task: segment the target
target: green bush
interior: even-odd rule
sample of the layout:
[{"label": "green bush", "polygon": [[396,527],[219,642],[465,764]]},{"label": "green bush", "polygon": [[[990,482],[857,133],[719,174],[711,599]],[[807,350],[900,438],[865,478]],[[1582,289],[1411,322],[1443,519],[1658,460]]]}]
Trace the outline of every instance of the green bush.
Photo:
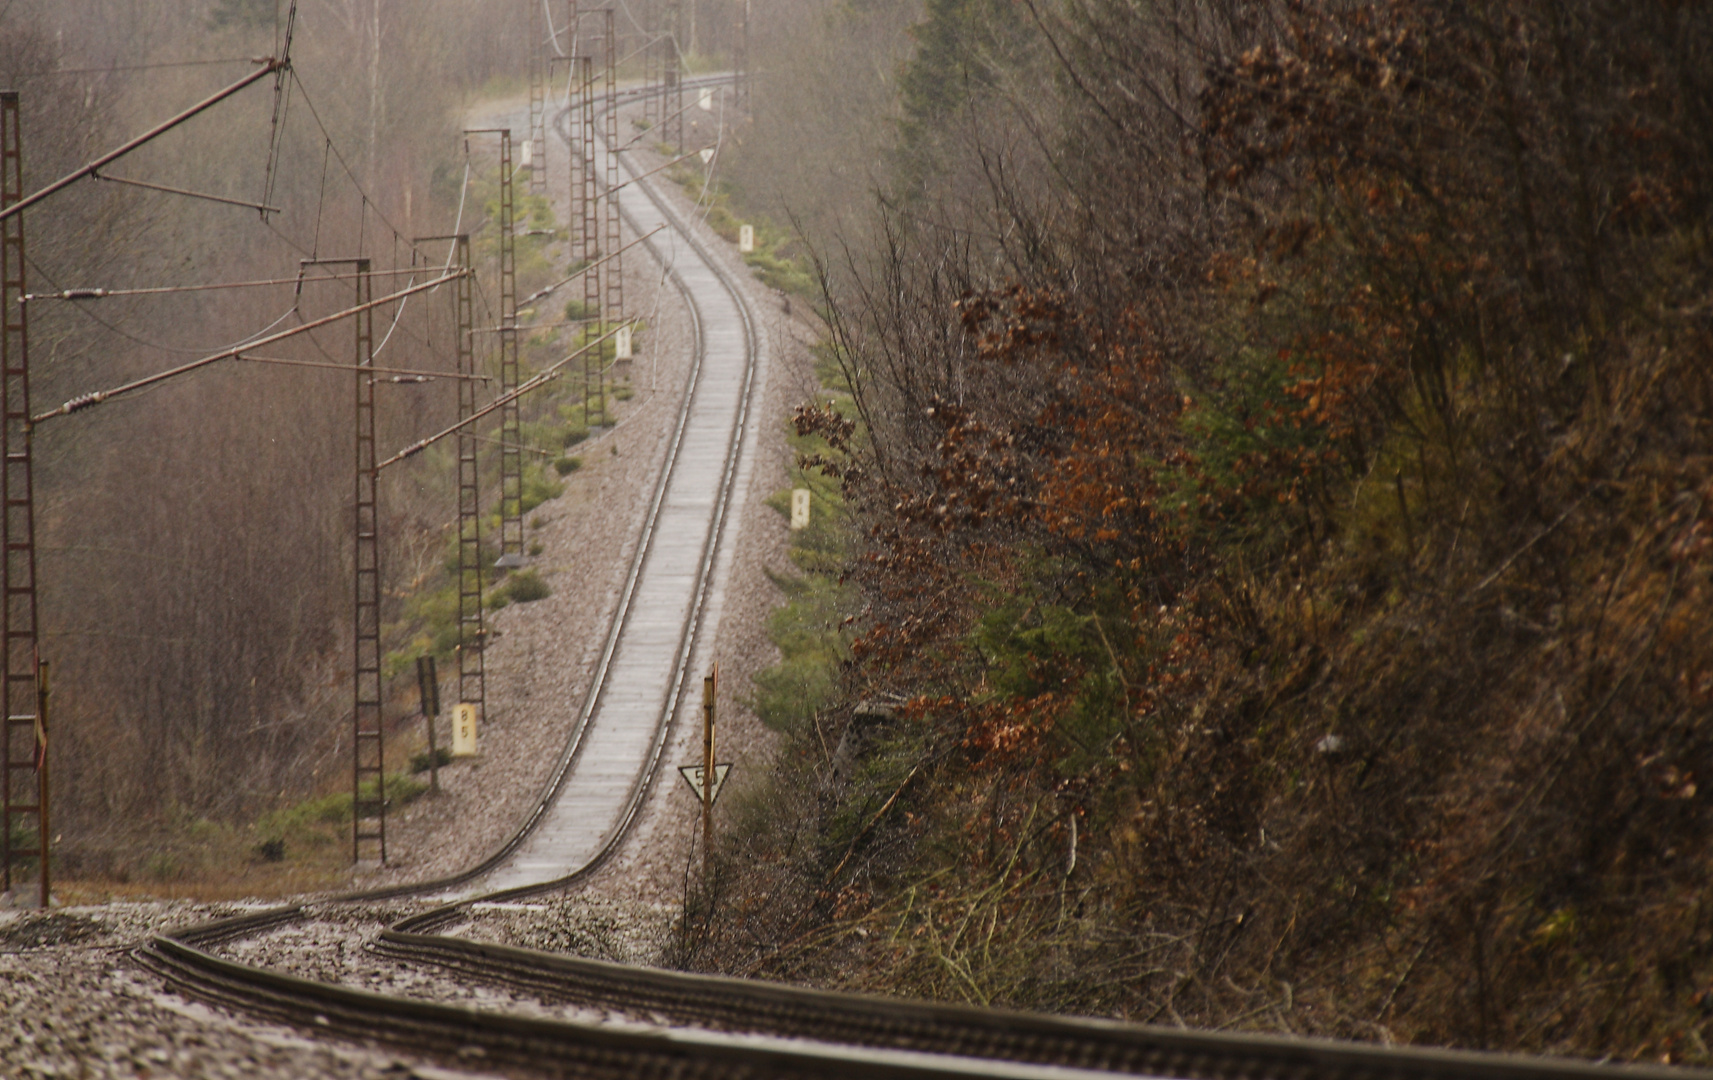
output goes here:
[{"label": "green bush", "polygon": [[505,590],[511,600],[520,603],[527,603],[543,599],[551,594],[550,586],[533,570],[524,570],[510,576],[505,586]]},{"label": "green bush", "polygon": [[564,485],[544,467],[537,465],[531,465],[524,470],[521,498],[521,512],[526,514],[535,509],[548,500],[559,497],[564,492]]},{"label": "green bush", "polygon": [[573,456],[562,456],[554,461],[553,465],[558,475],[565,476],[580,469],[582,465],[582,458]]},{"label": "green bush", "polygon": [[437,747],[432,754],[427,751],[414,755],[410,761],[410,772],[414,774],[428,771],[436,765],[443,766],[450,764],[452,757],[451,751],[444,747]]}]

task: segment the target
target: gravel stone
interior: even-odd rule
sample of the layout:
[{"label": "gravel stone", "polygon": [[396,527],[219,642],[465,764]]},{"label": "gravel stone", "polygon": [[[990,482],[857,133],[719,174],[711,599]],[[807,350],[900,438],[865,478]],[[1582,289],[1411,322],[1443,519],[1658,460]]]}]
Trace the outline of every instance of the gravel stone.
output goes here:
[{"label": "gravel stone", "polygon": [[[388,820],[389,865],[358,867],[349,882],[355,888],[435,879],[474,866],[515,831],[538,800],[588,688],[677,411],[691,353],[689,312],[652,259],[635,249],[624,260],[628,306],[649,320],[632,376],[637,396],[619,405],[616,429],[575,448],[585,467],[567,477],[565,494],[533,511],[529,539],[545,545],[534,565],[553,590],[549,598],[492,613],[482,756],[440,769],[441,792],[419,799]],[[307,1076],[376,1078],[486,1076],[476,1059],[449,1068],[387,1049],[332,1042],[222,1013],[176,995],[128,955],[152,933],[269,904],[210,905],[174,902],[0,913],[0,1072],[24,1077]],[[710,607],[694,662],[698,674],[720,662],[720,759],[735,761],[734,789],[755,781],[766,768],[774,741],[748,707],[752,675],[778,658],[765,633],[766,613],[782,600],[766,572],[790,573],[786,522],[763,501],[786,482],[785,419],[790,407],[814,393],[807,349],[820,333],[800,303],[790,318],[779,297],[756,281],[733,247],[703,227],[703,242],[744,283],[770,354],[752,408],[750,453],[718,571],[722,588]],[[692,868],[697,803],[674,768],[700,755],[700,717],[681,702],[662,763],[628,842],[579,895],[477,907],[455,932],[497,942],[631,963],[657,963]],[[651,1019],[541,1003],[501,987],[456,983],[440,967],[399,965],[368,948],[380,927],[426,905],[402,900],[392,904],[312,905],[310,919],[221,947],[235,959],[372,990],[524,1013],[652,1026]],[[566,148],[549,138],[549,175],[565,175]],[[508,102],[475,119],[517,121],[521,102]],[[682,211],[696,210],[675,187],[659,185]],[[639,170],[661,161],[638,147]],[[563,192],[556,193],[555,213],[564,220]]]}]

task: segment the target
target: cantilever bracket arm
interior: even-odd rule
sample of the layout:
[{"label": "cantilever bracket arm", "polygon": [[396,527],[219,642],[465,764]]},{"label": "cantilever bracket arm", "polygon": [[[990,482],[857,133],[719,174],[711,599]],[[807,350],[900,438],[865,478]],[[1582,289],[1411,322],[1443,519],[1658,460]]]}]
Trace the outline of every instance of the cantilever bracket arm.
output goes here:
[{"label": "cantilever bracket arm", "polygon": [[615,336],[626,323],[586,344],[511,391],[497,398],[481,409],[440,432],[414,443],[374,466],[376,472],[416,455],[443,439],[455,433],[557,377],[570,362],[596,348]]},{"label": "cantilever bracket arm", "polygon": [[104,174],[98,170],[92,170],[89,175],[96,180],[134,186],[151,190],[256,210],[264,214],[282,212],[280,208],[257,203],[250,202],[117,176]]},{"label": "cantilever bracket arm", "polygon": [[256,82],[288,66],[288,61],[272,57],[258,60],[262,65],[258,70],[84,166],[0,211],[0,221],[13,216],[55,194],[79,180],[94,175],[98,170],[176,127]]},{"label": "cantilever bracket arm", "polygon": [[468,275],[472,271],[456,270],[425,282],[288,329],[271,334],[152,375],[146,376],[107,390],[84,394],[69,400],[56,408],[30,417],[29,422],[33,426],[61,416],[65,416],[221,361],[241,358],[242,354],[255,350],[427,290],[435,288],[444,282]]}]

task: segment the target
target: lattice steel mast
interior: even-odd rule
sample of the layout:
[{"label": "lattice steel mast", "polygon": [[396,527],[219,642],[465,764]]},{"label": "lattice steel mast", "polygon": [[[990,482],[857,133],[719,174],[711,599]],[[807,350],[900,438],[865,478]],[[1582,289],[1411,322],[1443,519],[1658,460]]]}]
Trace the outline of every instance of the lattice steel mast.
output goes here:
[{"label": "lattice steel mast", "polygon": [[454,287],[456,370],[458,375],[457,408],[458,513],[457,574],[458,596],[458,703],[474,706],[479,724],[485,708],[485,625],[483,587],[487,571],[481,552],[481,514],[478,448],[479,438],[474,426],[467,424],[479,409],[474,340],[474,281],[469,233],[416,238],[415,243],[451,240],[454,244],[456,265],[461,274]]},{"label": "lattice steel mast", "polygon": [[[616,152],[619,145],[619,115],[616,91],[616,77],[618,54],[614,11],[610,7],[604,12],[606,73],[605,78],[605,151],[606,173],[604,251],[612,256],[601,269],[605,285],[605,299],[604,318],[608,327],[623,321],[622,242],[620,206],[617,193],[619,182],[619,160]],[[605,389],[602,385],[602,414],[604,423],[608,418]]]},{"label": "lattice steel mast", "polygon": [[683,0],[669,0],[667,9],[668,23],[665,46],[666,50],[665,91],[663,98],[663,126],[662,139],[676,146],[676,153],[682,157],[685,150],[684,121],[684,99],[682,49],[683,33]]},{"label": "lattice steel mast", "polygon": [[[459,540],[458,548],[459,628],[459,703],[473,705],[479,724],[485,715],[485,635],[483,585],[486,571],[481,554],[478,437],[473,425],[461,429],[458,436],[458,478]],[[458,411],[459,423],[467,422],[478,410],[474,344],[474,282],[468,233],[456,237],[458,266],[466,273],[458,281],[455,294],[457,329]]]},{"label": "lattice steel mast", "polygon": [[[464,134],[497,134],[500,138],[500,203],[499,207],[500,291],[500,392],[503,397],[517,388],[519,379],[516,268],[515,263],[515,203],[511,128],[467,129]],[[524,566],[520,413],[515,398],[501,406],[500,553],[497,565],[507,569]]]},{"label": "lattice steel mast", "polygon": [[543,0],[525,0],[530,10],[530,29],[528,46],[529,117],[528,143],[526,157],[530,170],[528,183],[531,193],[545,193],[547,187],[545,109],[546,100],[543,13]]},{"label": "lattice steel mast", "polygon": [[[372,309],[361,309],[355,317],[356,374],[355,379],[355,492],[353,782],[353,862],[360,860],[363,840],[377,841],[381,863],[386,861],[386,797],[384,782],[383,680],[381,666],[381,594],[374,389]],[[356,266],[356,306],[368,305],[372,295],[369,259],[343,260]],[[364,832],[364,822],[371,819],[376,823],[373,831]],[[373,786],[366,794],[364,780]]]},{"label": "lattice steel mast", "polygon": [[[0,804],[0,887],[11,892],[24,861],[33,859],[38,867],[39,901],[44,908],[49,903],[50,850],[45,682],[39,657],[27,326],[23,213],[14,213],[0,222],[0,411],[3,415],[3,467],[0,471],[0,501],[3,505],[3,569],[0,584],[4,651],[3,666],[4,728],[0,759]],[[23,199],[19,94],[0,91],[0,208],[11,208]]]},{"label": "lattice steel mast", "polygon": [[[583,318],[597,319],[602,315],[603,295],[601,285],[602,267],[597,264],[601,256],[601,220],[596,135],[596,77],[593,55],[586,55],[580,58],[582,73],[580,94],[578,154],[582,163],[580,203],[583,218],[579,224],[581,260],[589,267],[583,273]],[[599,370],[598,350],[592,350],[583,357],[584,385],[583,397],[585,424],[589,421],[589,403],[592,399],[596,374]]]},{"label": "lattice steel mast", "polygon": [[644,10],[644,43],[642,49],[644,92],[642,100],[642,117],[645,124],[652,123],[664,118],[663,99],[656,91],[661,87],[664,64],[664,56],[660,29],[659,6],[657,0],[648,0]]}]

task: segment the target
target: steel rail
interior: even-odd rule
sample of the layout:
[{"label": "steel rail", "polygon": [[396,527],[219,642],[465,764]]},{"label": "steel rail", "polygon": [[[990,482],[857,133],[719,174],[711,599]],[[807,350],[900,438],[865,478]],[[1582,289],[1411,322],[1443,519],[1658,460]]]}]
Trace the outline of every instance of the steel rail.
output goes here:
[{"label": "steel rail", "polygon": [[533,1075],[615,1078],[763,1078],[783,1080],[948,1080],[992,1076],[1004,1080],[1096,1080],[1101,1074],[1081,1069],[1024,1065],[897,1051],[833,1046],[797,1040],[759,1038],[690,1030],[651,1028],[552,1020],[389,996],[297,977],[219,958],[176,937],[164,937],[142,958],[145,966],[195,996],[244,1010],[255,1016],[361,1042],[383,1041],[476,1064],[488,1073],[495,1066]]},{"label": "steel rail", "polygon": [[[583,744],[583,737],[606,688],[606,675],[626,626],[641,570],[653,545],[663,502],[683,445],[698,387],[702,383],[706,337],[698,302],[681,275],[653,241],[645,237],[645,244],[667,271],[667,276],[685,299],[690,312],[695,348],[682,405],[604,649],[577,719],[543,793],[523,825],[495,852],[467,871],[431,881],[362,891],[335,897],[334,901],[359,902],[449,891],[491,873],[513,855],[531,835],[559,795]],[[620,819],[603,845],[586,864],[561,877],[467,900],[471,902],[560,890],[588,876],[606,862],[628,834],[645,795],[656,775],[671,720],[700,628],[734,484],[738,454],[748,422],[757,346],[753,320],[740,291],[700,244],[686,237],[732,297],[744,330],[744,383],[738,412],[729,429],[727,461],[704,542],[693,603],[681,631],[673,685],[657,725],[647,763],[632,786]],[[187,931],[157,936],[137,954],[141,961],[187,986],[194,984],[195,948],[185,945]],[[218,923],[197,933],[208,941],[242,938],[303,918],[302,905],[290,905]],[[654,191],[644,184],[641,189],[667,217],[677,221]],[[275,973],[248,968],[260,980]],[[222,977],[229,983],[236,977],[228,969]],[[631,93],[620,98],[633,101],[642,95]]]},{"label": "steel rail", "polygon": [[436,964],[470,978],[525,991],[546,1002],[589,1006],[699,1029],[1027,1064],[1093,1069],[1105,1073],[1218,1080],[1267,1076],[1311,1077],[1318,1080],[1688,1080],[1713,1076],[1713,1072],[1655,1065],[1619,1066],[1559,1058],[1449,1050],[1389,1047],[1335,1040],[1208,1032],[821,990],[760,981],[653,969],[500,945],[473,939],[415,932],[442,914],[433,912],[401,921],[383,932],[373,952],[405,962]]},{"label": "steel rail", "polygon": [[[539,1019],[383,996],[251,967],[213,956],[205,949],[276,929],[307,917],[302,905],[292,905],[163,934],[138,954],[141,962],[192,993],[286,1022],[362,1040],[376,1039],[467,1058],[475,1048],[482,1066],[500,1065],[558,1076],[819,1076],[832,1077],[1047,1076],[1064,1078],[1116,1073],[1225,1080],[1270,1077],[1322,1080],[1600,1080],[1702,1080],[1713,1072],[1652,1065],[1624,1066],[1528,1056],[1378,1046],[1329,1040],[1202,1032],[815,990],[763,982],[667,971],[552,954],[434,933],[466,918],[471,905],[564,889],[588,877],[618,848],[657,769],[666,729],[663,722],[650,761],[632,789],[624,819],[590,863],[560,878],[461,900],[398,921],[383,931],[371,951],[392,960],[441,966],[469,979],[519,988],[550,1002],[592,1005],[676,1025],[664,1031]],[[445,890],[487,873],[517,848],[563,783],[599,694],[598,677],[537,813],[500,851],[470,872],[437,882],[352,894],[335,900],[376,900]],[[697,601],[685,627],[675,700],[699,622],[737,465],[730,453],[705,552]],[[643,187],[736,299],[751,349],[746,384],[754,374],[754,320],[731,278],[651,188]],[[671,271],[689,301],[699,349],[674,445],[676,455],[699,370],[704,331],[695,299]],[[747,384],[730,445],[740,447],[752,388]],[[600,670],[604,672],[625,619],[617,614]],[[651,536],[644,535],[626,587],[628,594]],[[663,496],[669,466],[655,495],[654,510]]]}]

